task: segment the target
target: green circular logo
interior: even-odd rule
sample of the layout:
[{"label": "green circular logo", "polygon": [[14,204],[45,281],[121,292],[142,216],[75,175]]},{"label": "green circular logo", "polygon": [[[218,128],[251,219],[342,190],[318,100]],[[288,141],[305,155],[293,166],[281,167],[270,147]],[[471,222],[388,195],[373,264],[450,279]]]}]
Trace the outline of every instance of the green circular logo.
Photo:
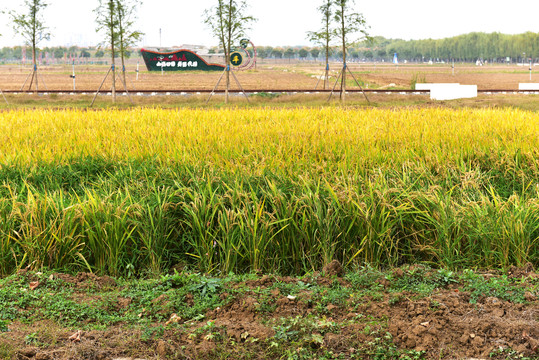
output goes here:
[{"label": "green circular logo", "polygon": [[230,56],[230,61],[233,66],[240,66],[243,62],[243,56],[238,52],[233,52]]}]

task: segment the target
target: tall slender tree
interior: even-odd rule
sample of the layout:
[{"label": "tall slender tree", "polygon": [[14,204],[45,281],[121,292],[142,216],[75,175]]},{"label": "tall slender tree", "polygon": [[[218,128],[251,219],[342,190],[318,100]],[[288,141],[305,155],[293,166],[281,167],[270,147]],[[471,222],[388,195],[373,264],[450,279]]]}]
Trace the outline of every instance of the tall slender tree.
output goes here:
[{"label": "tall slender tree", "polygon": [[94,11],[96,14],[97,31],[103,33],[105,38],[101,45],[106,48],[110,48],[111,54],[111,64],[112,78],[112,87],[111,91],[113,104],[116,102],[116,71],[115,66],[116,48],[119,36],[118,30],[117,1],[115,0],[99,0],[99,6]]},{"label": "tall slender tree", "polygon": [[334,18],[336,25],[335,33],[342,43],[342,53],[343,67],[342,72],[340,97],[342,102],[345,102],[346,90],[346,77],[347,65],[346,61],[348,48],[359,41],[369,37],[367,30],[366,20],[361,13],[354,12],[355,0],[334,0],[336,8]]},{"label": "tall slender tree", "polygon": [[21,35],[32,48],[33,66],[32,79],[30,83],[30,88],[35,78],[36,91],[39,91],[37,68],[37,46],[41,41],[50,39],[50,33],[47,26],[45,26],[43,16],[43,11],[49,4],[43,0],[24,0],[24,8],[27,9],[27,13],[19,13],[12,11],[8,14],[12,17],[14,30]]},{"label": "tall slender tree", "polygon": [[225,62],[226,66],[225,70],[226,78],[225,103],[229,102],[230,76],[230,57],[233,44],[239,42],[240,39],[245,36],[245,32],[249,29],[249,25],[257,19],[246,14],[248,6],[246,0],[217,0],[217,4],[204,11],[204,22],[219,41],[221,46],[224,50]]},{"label": "tall slender tree", "polygon": [[322,15],[322,28],[318,31],[311,31],[307,33],[308,39],[312,42],[323,47],[325,51],[325,57],[326,63],[323,86],[324,90],[327,88],[330,67],[329,66],[329,57],[331,49],[331,43],[335,36],[335,33],[332,27],[333,18],[333,14],[334,0],[323,0],[323,4],[318,8],[319,11]]},{"label": "tall slender tree", "polygon": [[136,45],[143,35],[143,33],[137,30],[133,29],[136,19],[136,13],[137,9],[143,2],[136,0],[116,0],[116,6],[118,22],[118,42],[119,52],[122,64],[122,73],[124,85],[126,85],[125,56],[126,57],[128,49],[129,48]]}]

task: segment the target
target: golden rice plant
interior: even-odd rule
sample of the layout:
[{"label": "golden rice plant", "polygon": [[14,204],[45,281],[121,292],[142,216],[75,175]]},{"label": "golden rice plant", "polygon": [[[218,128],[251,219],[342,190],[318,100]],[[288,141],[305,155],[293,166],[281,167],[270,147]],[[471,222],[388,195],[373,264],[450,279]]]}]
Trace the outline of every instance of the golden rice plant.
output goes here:
[{"label": "golden rice plant", "polygon": [[395,265],[405,262],[423,261],[451,267],[496,266],[538,262],[539,222],[539,114],[515,109],[347,109],[330,107],[318,109],[143,109],[90,111],[74,110],[7,111],[0,114],[0,257],[2,274],[30,264],[35,267],[89,268],[95,271],[117,274],[133,269],[155,273],[179,262],[208,272],[249,271],[273,271],[295,273],[316,270],[335,258],[350,266],[363,263]]}]

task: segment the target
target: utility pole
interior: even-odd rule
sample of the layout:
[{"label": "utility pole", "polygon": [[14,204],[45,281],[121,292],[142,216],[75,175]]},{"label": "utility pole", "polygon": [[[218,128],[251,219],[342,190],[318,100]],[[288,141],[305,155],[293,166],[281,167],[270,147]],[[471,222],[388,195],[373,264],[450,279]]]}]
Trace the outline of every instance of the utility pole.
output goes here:
[{"label": "utility pole", "polygon": [[73,80],[73,89],[75,92],[76,88],[76,83],[75,66],[75,61],[73,58],[72,65],[72,74],[71,76]]}]

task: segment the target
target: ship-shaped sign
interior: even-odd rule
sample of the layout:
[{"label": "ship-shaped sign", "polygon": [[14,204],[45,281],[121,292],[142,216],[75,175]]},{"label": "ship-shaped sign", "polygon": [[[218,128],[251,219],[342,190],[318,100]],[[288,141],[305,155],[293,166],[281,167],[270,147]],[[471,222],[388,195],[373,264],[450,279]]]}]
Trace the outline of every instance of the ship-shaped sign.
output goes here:
[{"label": "ship-shaped sign", "polygon": [[147,67],[148,71],[223,71],[225,67],[224,65],[208,63],[201,57],[194,52],[186,49],[179,49],[171,51],[160,51],[157,49],[141,49],[141,53]]}]

